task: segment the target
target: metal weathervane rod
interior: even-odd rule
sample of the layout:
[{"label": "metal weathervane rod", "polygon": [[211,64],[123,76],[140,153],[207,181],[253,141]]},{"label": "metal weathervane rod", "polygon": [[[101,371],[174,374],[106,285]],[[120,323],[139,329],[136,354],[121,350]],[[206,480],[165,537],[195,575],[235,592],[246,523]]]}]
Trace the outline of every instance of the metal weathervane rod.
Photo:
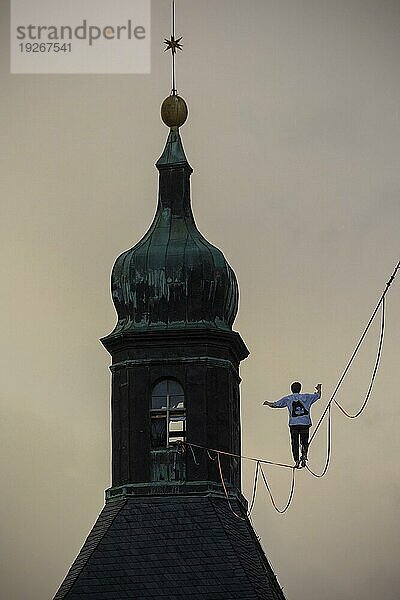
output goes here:
[{"label": "metal weathervane rod", "polygon": [[165,38],[164,42],[167,46],[164,51],[171,50],[172,64],[172,95],[177,95],[176,82],[175,59],[176,51],[178,50],[182,50],[181,37],[177,39],[175,37],[175,1],[172,1],[172,31],[170,39]]}]

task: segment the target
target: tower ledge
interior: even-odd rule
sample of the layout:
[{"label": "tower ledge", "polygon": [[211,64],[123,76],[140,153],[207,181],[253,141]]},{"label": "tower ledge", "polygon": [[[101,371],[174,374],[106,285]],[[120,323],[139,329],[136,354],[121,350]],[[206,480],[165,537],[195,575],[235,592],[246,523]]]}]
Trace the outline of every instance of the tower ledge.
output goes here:
[{"label": "tower ledge", "polygon": [[[196,482],[155,482],[139,484],[129,484],[110,488],[105,491],[105,498],[106,502],[110,502],[123,499],[130,497],[144,497],[149,496],[153,497],[164,496],[202,496],[222,498],[226,498],[224,490],[221,484],[217,484],[212,481],[200,481]],[[237,500],[246,512],[249,504],[240,491],[227,484],[226,486],[229,498]]]}]

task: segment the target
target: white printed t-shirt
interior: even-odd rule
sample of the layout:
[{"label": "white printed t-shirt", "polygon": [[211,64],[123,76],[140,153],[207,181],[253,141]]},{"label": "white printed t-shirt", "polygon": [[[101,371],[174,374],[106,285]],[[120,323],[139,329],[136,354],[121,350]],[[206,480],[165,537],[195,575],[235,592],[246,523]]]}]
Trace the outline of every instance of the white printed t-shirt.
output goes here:
[{"label": "white printed t-shirt", "polygon": [[311,426],[312,424],[310,413],[310,409],[312,404],[317,401],[320,397],[319,393],[309,394],[303,394],[300,393],[288,395],[273,403],[273,408],[283,408],[287,407],[289,412],[289,426],[302,425]]}]

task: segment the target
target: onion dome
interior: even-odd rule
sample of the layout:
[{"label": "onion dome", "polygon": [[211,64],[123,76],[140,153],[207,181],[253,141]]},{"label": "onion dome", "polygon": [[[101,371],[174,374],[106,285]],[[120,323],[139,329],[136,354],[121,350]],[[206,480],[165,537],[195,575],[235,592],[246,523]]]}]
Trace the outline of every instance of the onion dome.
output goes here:
[{"label": "onion dome", "polygon": [[178,128],[185,120],[187,115],[186,103],[178,96],[172,96],[163,103],[162,118],[171,128],[164,150],[156,165],[159,172],[159,197],[155,217],[147,233],[137,244],[116,259],[111,278],[112,295],[118,316],[118,322],[112,334],[158,329],[207,328],[230,330],[238,310],[238,284],[234,273],[221,251],[205,239],[196,227],[190,204],[190,177],[192,169],[186,158]]}]

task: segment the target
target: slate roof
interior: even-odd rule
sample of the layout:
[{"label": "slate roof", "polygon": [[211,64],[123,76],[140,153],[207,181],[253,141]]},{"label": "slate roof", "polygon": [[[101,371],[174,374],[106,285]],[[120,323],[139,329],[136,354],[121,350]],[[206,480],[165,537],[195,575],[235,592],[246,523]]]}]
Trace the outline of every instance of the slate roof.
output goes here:
[{"label": "slate roof", "polygon": [[[166,497],[131,498],[110,501],[106,504],[79,554],[53,600],[118,600],[122,599],[217,600],[286,600],[248,520],[242,521],[232,513],[226,499],[211,496],[199,497]],[[240,512],[239,503],[232,501],[233,510]]]}]

